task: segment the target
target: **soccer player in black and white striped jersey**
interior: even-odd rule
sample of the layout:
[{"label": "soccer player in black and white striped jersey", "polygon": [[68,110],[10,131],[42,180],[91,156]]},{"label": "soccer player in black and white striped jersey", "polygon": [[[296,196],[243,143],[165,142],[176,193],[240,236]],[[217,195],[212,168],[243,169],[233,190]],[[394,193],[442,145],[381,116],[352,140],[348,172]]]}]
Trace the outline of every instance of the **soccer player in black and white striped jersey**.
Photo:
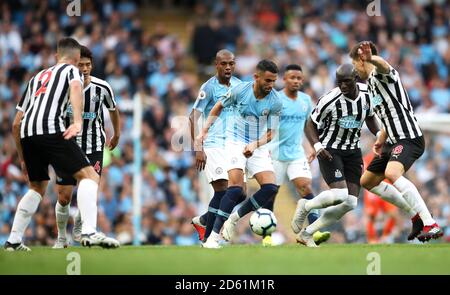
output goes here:
[{"label": "soccer player in black and white striped jersey", "polygon": [[[107,82],[101,79],[91,76],[92,66],[92,52],[86,47],[81,45],[81,56],[78,66],[84,77],[84,104],[82,116],[83,118],[83,132],[76,137],[77,143],[86,155],[97,174],[101,177],[103,158],[103,151],[105,144],[105,135],[103,115],[103,105],[108,109],[113,127],[114,133],[109,142],[108,146],[111,151],[117,146],[120,136],[120,117],[111,87]],[[66,235],[66,230],[69,214],[73,188],[77,183],[76,179],[71,176],[67,176],[57,171],[63,177],[57,177],[56,184],[56,188],[58,195],[58,200],[55,206],[58,233],[58,237],[53,248],[58,249],[67,247],[68,243]],[[78,210],[75,219],[72,237],[74,241],[80,242],[82,225],[80,212]],[[73,119],[73,114],[71,106],[69,105],[66,118],[66,125],[70,125],[70,123]]]},{"label": "soccer player in black and white striped jersey", "polygon": [[[361,184],[367,189],[394,204],[401,201],[402,196],[411,208],[405,211],[409,213],[413,223],[413,227],[408,239],[412,240],[416,237],[423,242],[441,237],[443,232],[431,215],[425,203],[415,185],[407,179],[403,175],[423,153],[425,148],[425,143],[422,132],[415,117],[408,95],[403,86],[398,72],[381,57],[377,55],[377,47],[371,42],[363,41],[354,46],[349,55],[361,79],[367,80],[374,107],[374,112],[381,120],[383,128],[378,136],[373,149],[377,156],[373,160],[362,177]],[[383,182],[386,177],[393,185]]]},{"label": "soccer player in black and white striped jersey", "polygon": [[[17,112],[13,125],[13,132],[23,172],[27,175],[30,189],[19,202],[14,219],[10,235],[3,248],[8,251],[31,251],[22,241],[23,235],[47,188],[49,179],[48,170],[49,164],[56,169],[76,178],[79,182],[78,193],[78,202],[83,222],[81,243],[86,246],[94,244],[102,246],[119,246],[118,242],[101,234],[96,231],[97,219],[96,200],[98,185],[98,176],[73,138],[82,130],[82,97],[83,77],[77,67],[80,57],[80,46],[77,41],[71,38],[63,38],[58,42],[57,51],[57,64],[40,72],[30,80],[22,98],[17,106]],[[66,128],[64,124],[64,116],[69,100],[73,106],[74,122]]]},{"label": "soccer player in black and white striped jersey", "polygon": [[[360,134],[364,121],[374,135],[378,132],[379,128],[373,113],[369,94],[366,84],[356,83],[356,72],[350,63],[339,66],[336,72],[336,81],[338,86],[320,98],[318,104],[312,113],[306,125],[305,132],[306,136],[316,151],[316,156],[318,157],[322,176],[331,189],[322,192],[311,200],[301,199],[297,204],[297,208],[291,223],[293,231],[299,234],[296,241],[309,247],[317,247],[312,237],[315,232],[338,221],[343,215],[356,207],[360,188],[360,178],[362,174],[363,166],[362,154],[360,147]],[[328,208],[318,219],[303,230],[303,223],[310,210]]]}]

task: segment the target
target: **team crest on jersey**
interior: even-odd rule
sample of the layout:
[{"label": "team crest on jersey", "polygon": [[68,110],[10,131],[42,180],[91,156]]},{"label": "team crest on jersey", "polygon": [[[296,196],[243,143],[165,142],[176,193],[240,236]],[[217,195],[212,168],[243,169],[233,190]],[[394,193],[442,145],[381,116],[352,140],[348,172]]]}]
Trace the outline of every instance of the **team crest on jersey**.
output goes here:
[{"label": "team crest on jersey", "polygon": [[223,169],[221,167],[217,167],[215,171],[216,174],[219,175],[223,173]]},{"label": "team crest on jersey", "polygon": [[269,110],[267,109],[266,109],[262,111],[262,116],[267,116],[269,114]]},{"label": "team crest on jersey", "polygon": [[336,169],[335,172],[335,178],[342,178],[342,176],[343,176],[341,171],[338,169]]},{"label": "team crest on jersey", "polygon": [[203,99],[206,97],[206,92],[203,90],[201,90],[198,95],[198,99],[202,100]]},{"label": "team crest on jersey", "polygon": [[373,106],[377,106],[381,104],[382,103],[382,99],[381,95],[378,94],[372,98],[372,103],[375,105]]},{"label": "team crest on jersey", "polygon": [[309,107],[305,104],[302,104],[302,108],[301,106],[302,112],[307,112],[308,108]]},{"label": "team crest on jersey", "polygon": [[95,97],[91,97],[91,101],[95,103],[100,101],[100,96],[98,95],[93,96]]}]

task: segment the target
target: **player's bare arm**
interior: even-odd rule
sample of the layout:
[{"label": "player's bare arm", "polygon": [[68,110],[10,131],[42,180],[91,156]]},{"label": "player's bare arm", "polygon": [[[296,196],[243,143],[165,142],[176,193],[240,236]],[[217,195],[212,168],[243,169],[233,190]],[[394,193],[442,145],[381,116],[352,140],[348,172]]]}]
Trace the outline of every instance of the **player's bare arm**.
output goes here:
[{"label": "player's bare arm", "polygon": [[82,115],[83,93],[83,85],[78,81],[72,81],[70,84],[70,91],[69,96],[73,111],[74,123],[69,126],[65,131],[63,135],[66,140],[76,136],[82,129]]},{"label": "player's bare arm", "polygon": [[203,145],[201,141],[200,143],[199,141],[200,145],[196,145],[196,140],[195,140],[198,135],[198,128],[195,127],[198,125],[196,125],[201,115],[201,112],[195,109],[192,109],[192,110],[189,117],[190,127],[190,133],[192,142],[193,142],[195,154],[195,166],[198,171],[204,170],[206,164],[206,160],[207,158],[205,153],[203,149]]},{"label": "player's bare arm", "polygon": [[389,73],[389,64],[381,57],[376,55],[372,55],[372,54],[369,42],[363,42],[360,47],[358,51],[359,56],[362,61],[371,63],[375,66],[378,73],[385,74]]},{"label": "player's bare arm", "polygon": [[24,174],[27,179],[27,172],[23,156],[22,148],[20,140],[20,128],[22,119],[24,115],[23,111],[18,111],[14,119],[12,130],[18,154],[21,166],[22,171]]},{"label": "player's bare arm", "polygon": [[377,139],[373,147],[373,152],[378,156],[380,156],[382,151],[382,148],[387,139],[387,134],[384,128],[377,133]]},{"label": "player's bare arm", "polygon": [[332,155],[326,150],[323,147],[319,140],[317,128],[313,121],[309,119],[306,124],[305,129],[305,134],[307,138],[310,143],[314,148],[316,152],[316,157],[317,157],[322,160],[327,159],[330,161],[333,159]]},{"label": "player's bare arm", "polygon": [[261,146],[262,146],[271,141],[272,140],[274,131],[271,129],[269,129],[261,138],[256,141],[254,141],[245,146],[243,153],[246,158],[248,158],[252,156],[254,151]]},{"label": "player's bare arm", "polygon": [[375,143],[373,148],[373,152],[377,155],[381,155],[381,150],[385,140],[386,140],[386,136],[382,137],[383,141],[378,142],[382,133],[382,132],[376,119],[375,116],[368,116],[365,121],[367,126],[371,133],[375,135],[377,137],[377,141]]},{"label": "player's bare arm", "polygon": [[121,133],[120,128],[120,116],[118,108],[117,108],[113,111],[111,111],[109,112],[113,128],[114,133],[112,137],[110,139],[108,146],[109,149],[112,150],[117,146],[120,138]]}]

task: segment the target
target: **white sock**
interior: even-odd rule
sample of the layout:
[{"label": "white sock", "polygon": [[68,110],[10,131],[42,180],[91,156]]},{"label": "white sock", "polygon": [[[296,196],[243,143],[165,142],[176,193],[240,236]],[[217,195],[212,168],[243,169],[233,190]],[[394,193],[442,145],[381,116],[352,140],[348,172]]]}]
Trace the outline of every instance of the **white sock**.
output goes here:
[{"label": "white sock", "polygon": [[347,198],[348,194],[348,189],[329,189],[331,190],[324,191],[319,194],[312,199],[307,201],[305,205],[306,210],[309,211],[313,209],[319,209],[328,207],[334,205],[336,205],[342,202]]},{"label": "white sock", "polygon": [[357,197],[350,195],[348,195],[347,199],[343,202],[337,205],[327,208],[321,216],[314,222],[308,226],[307,226],[305,230],[307,234],[312,234],[322,228],[333,224],[340,220],[346,213],[356,208],[357,204]]},{"label": "white sock", "polygon": [[31,189],[29,189],[27,193],[23,196],[18,205],[14,219],[10,235],[7,241],[13,244],[17,243],[21,243],[25,231],[31,220],[32,216],[36,211],[42,198],[42,196],[37,192]]},{"label": "white sock", "polygon": [[82,223],[82,234],[90,234],[96,232],[97,220],[97,196],[98,184],[94,181],[90,179],[82,179],[79,183],[77,194],[78,207],[81,215]]},{"label": "white sock", "polygon": [[80,210],[77,210],[77,211],[74,217],[74,224],[81,223],[81,217]]},{"label": "white sock", "polygon": [[417,212],[426,226],[436,223],[432,217],[425,203],[417,189],[414,184],[404,177],[402,176],[394,182],[394,186],[401,192],[405,199],[412,208],[413,210]]},{"label": "white sock", "polygon": [[409,216],[411,218],[416,215],[417,212],[413,210],[409,204],[406,201],[402,194],[393,186],[387,183],[382,181],[378,186],[373,187],[370,191],[381,197],[384,200],[395,205],[397,207],[401,209],[406,212]]},{"label": "white sock", "polygon": [[67,223],[69,218],[70,204],[63,206],[57,201],[55,206],[55,210],[57,226],[58,234],[58,238],[66,239],[66,233]]}]

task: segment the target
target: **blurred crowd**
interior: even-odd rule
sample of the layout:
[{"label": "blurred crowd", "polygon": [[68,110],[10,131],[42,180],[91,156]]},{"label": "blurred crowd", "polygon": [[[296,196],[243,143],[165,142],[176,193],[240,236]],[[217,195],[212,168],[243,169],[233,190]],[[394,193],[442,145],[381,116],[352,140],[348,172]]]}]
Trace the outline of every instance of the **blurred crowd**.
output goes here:
[{"label": "blurred crowd", "polygon": [[[131,243],[133,238],[132,207],[133,140],[132,136],[134,99],[142,101],[143,122],[141,140],[143,163],[141,174],[143,178],[141,240],[143,244],[190,245],[199,243],[189,220],[207,207],[199,198],[201,185],[193,164],[192,154],[173,144],[173,139],[187,134],[186,121],[201,82],[214,74],[213,59],[218,49],[227,48],[236,53],[236,75],[244,80],[250,80],[256,63],[262,58],[272,59],[282,68],[290,63],[301,63],[306,77],[304,89],[315,100],[334,86],[334,73],[337,66],[348,61],[347,52],[358,40],[373,40],[378,46],[381,54],[399,71],[417,114],[450,113],[450,64],[449,29],[450,9],[445,1],[382,1],[380,16],[368,17],[365,5],[355,1],[284,1],[169,1],[174,8],[186,10],[186,26],[180,27],[178,34],[168,33],[167,23],[158,23],[151,28],[145,28],[139,11],[147,7],[146,1],[83,1],[81,17],[66,15],[67,2],[63,1],[2,1],[0,22],[0,244],[5,241],[9,233],[17,203],[28,188],[21,172],[11,130],[16,105],[29,78],[38,71],[53,64],[56,40],[64,36],[72,36],[92,50],[94,59],[92,75],[108,81],[112,86],[121,115],[122,135],[119,146],[112,152],[106,150],[98,204],[99,213],[98,222],[99,230],[116,237],[124,244]],[[426,133],[427,151],[408,173],[421,192],[436,219],[446,230],[446,240],[450,240],[450,149],[450,136]],[[26,234],[26,244],[51,245],[56,237],[54,210],[56,198],[52,172],[52,182]],[[341,223],[333,227],[335,242],[366,242],[362,201],[358,209],[346,215]],[[400,212],[397,226],[387,241],[403,242],[411,224]],[[315,192],[319,193],[324,187],[316,162],[312,164]],[[368,152],[372,142],[369,134],[362,134],[363,152]],[[242,241],[249,242],[257,241],[245,228]],[[196,72],[186,67],[190,60],[195,61]],[[189,43],[180,41],[182,33],[189,36]],[[384,219],[381,215],[376,225],[381,228]],[[107,134],[112,131],[106,115]],[[282,88],[282,79],[278,79],[277,88]]]}]

